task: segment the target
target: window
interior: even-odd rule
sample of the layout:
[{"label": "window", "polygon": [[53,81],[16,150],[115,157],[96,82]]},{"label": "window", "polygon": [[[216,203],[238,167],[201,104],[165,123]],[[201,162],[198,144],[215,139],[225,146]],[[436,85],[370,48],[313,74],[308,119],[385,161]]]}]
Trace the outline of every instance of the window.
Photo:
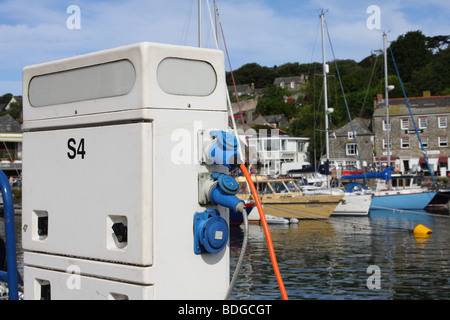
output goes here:
[{"label": "window", "polygon": [[352,155],[357,155],[357,152],[356,143],[347,143],[346,146],[346,154],[347,156]]},{"label": "window", "polygon": [[447,128],[447,117],[439,117],[438,120],[438,127],[441,128]]},{"label": "window", "polygon": [[[383,126],[383,131],[386,131],[387,130],[386,125],[386,120],[383,120],[383,124],[382,122]],[[389,121],[389,131],[391,128],[391,121]]]},{"label": "window", "polygon": [[401,140],[401,148],[404,149],[410,148],[410,141],[409,137],[402,137]]},{"label": "window", "polygon": [[287,193],[289,192],[287,188],[284,184],[283,182],[270,182],[270,184],[275,193]]},{"label": "window", "polygon": [[266,150],[269,151],[279,151],[280,149],[280,142],[279,140],[275,140],[269,139],[267,140],[266,141]]},{"label": "window", "polygon": [[287,140],[283,140],[285,139],[281,140],[281,150],[285,151],[286,149],[287,151]]},{"label": "window", "polygon": [[[388,139],[384,138],[383,141],[383,149],[387,149],[387,144],[386,140]],[[390,136],[389,140],[390,144],[389,142],[389,148],[392,148],[392,139]]]},{"label": "window", "polygon": [[[128,60],[125,59],[79,68],[74,68],[64,71],[55,72],[38,75],[32,78],[28,85],[28,97],[30,104],[34,107],[41,107],[90,100],[115,97],[125,95],[131,92],[135,85],[137,75],[133,63]],[[214,77],[213,84],[209,84],[210,79],[201,83],[210,87],[213,92],[215,90],[217,81],[215,71],[212,66],[205,62],[210,69],[210,74]],[[48,88],[52,88],[52,93],[48,95]],[[196,87],[203,89],[201,85],[196,83]],[[184,85],[184,81],[181,80],[176,82]]]},{"label": "window", "polygon": [[345,163],[349,166],[352,166],[356,168],[357,166],[357,162],[355,161],[347,161],[347,163]]},{"label": "window", "polygon": [[447,147],[448,145],[448,137],[446,136],[440,136],[439,135],[438,140],[439,147]]},{"label": "window", "polygon": [[418,119],[419,121],[419,129],[426,129],[427,127],[427,118],[422,118],[424,117]]},{"label": "window", "polygon": [[[424,149],[427,148],[428,148],[428,137],[421,137],[422,144]],[[419,148],[421,148],[420,143],[419,141]]]},{"label": "window", "polygon": [[405,118],[406,119],[401,119],[401,129],[409,129],[409,119]]},{"label": "window", "polygon": [[348,139],[354,139],[356,135],[356,132],[350,131],[348,131]]}]

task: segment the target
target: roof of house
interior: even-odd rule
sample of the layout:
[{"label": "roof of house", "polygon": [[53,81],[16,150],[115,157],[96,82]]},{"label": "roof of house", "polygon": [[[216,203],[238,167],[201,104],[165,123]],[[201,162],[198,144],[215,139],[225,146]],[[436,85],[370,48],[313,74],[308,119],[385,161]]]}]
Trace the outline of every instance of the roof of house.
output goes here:
[{"label": "roof of house", "polygon": [[22,132],[22,128],[21,125],[8,114],[7,115],[0,117],[0,132]]},{"label": "roof of house", "polygon": [[287,124],[288,122],[285,115],[283,114],[277,114],[273,115],[266,115],[264,116],[268,123],[274,123],[283,124]]},{"label": "roof of house", "polygon": [[[244,91],[251,86],[249,85],[251,84],[238,84],[240,85],[236,85],[236,88],[238,92],[240,92]],[[228,90],[233,90],[234,92],[234,85],[230,85],[232,86],[228,86]]]},{"label": "roof of house", "polygon": [[333,134],[337,137],[341,136],[346,137],[348,136],[348,132],[352,131],[352,126],[357,135],[371,135],[373,134],[371,130],[369,129],[370,121],[371,120],[366,120],[361,118],[356,118],[352,120],[351,125],[350,122],[338,129],[333,132]]},{"label": "roof of house", "polygon": [[[256,97],[255,99],[251,99],[240,101],[239,104],[236,102],[232,103],[232,107],[233,113],[234,114],[240,113],[240,111],[244,112],[249,111],[253,111],[257,108],[256,107],[258,100]],[[239,106],[240,104],[240,108],[239,110]]]},{"label": "roof of house", "polygon": [[276,85],[278,85],[283,82],[287,83],[291,83],[292,81],[295,83],[302,83],[302,82],[304,79],[304,77],[298,76],[295,76],[291,77],[280,77],[275,79],[273,84]]}]

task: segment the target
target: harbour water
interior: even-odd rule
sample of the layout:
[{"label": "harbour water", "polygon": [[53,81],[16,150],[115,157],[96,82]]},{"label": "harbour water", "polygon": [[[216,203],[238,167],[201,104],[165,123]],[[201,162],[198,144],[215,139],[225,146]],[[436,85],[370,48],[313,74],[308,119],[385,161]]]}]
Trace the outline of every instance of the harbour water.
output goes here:
[{"label": "harbour water", "polygon": [[[444,300],[450,298],[450,215],[446,214],[434,214],[424,211],[414,211],[373,210],[368,217],[333,217],[325,221],[314,220],[300,221],[298,225],[270,225],[271,234],[281,274],[290,300],[302,299],[335,300],[392,300],[397,299]],[[250,228],[249,242],[245,262],[231,299],[282,299],[267,249],[266,241],[262,227],[253,224]],[[232,229],[231,237],[232,273],[240,249],[243,233],[240,227]],[[421,223],[433,231],[430,237],[414,237],[412,230]]]},{"label": "harbour water", "polygon": [[[327,220],[306,220],[292,225],[270,225],[271,234],[281,274],[290,300],[392,300],[396,299],[445,300],[450,298],[450,216],[448,212],[444,214],[436,214],[425,211],[407,211],[375,210],[367,217],[332,217]],[[242,270],[232,294],[231,300],[257,300],[282,299],[267,249],[266,239],[261,225],[250,225],[248,246]],[[233,272],[241,247],[243,232],[241,227],[233,226],[230,233],[231,261],[230,273]],[[21,248],[20,230],[21,226],[20,216],[16,216],[15,223],[17,239],[19,273],[23,274],[23,254]],[[414,237],[412,230],[421,223],[433,231],[430,237]],[[0,234],[4,235],[4,220],[0,217]]]}]

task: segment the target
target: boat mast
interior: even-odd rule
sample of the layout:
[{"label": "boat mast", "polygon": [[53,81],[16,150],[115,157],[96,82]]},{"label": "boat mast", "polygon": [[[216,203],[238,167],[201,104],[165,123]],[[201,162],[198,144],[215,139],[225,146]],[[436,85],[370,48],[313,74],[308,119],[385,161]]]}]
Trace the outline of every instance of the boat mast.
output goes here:
[{"label": "boat mast", "polygon": [[[385,32],[383,32],[383,46],[384,54],[385,88],[385,96],[386,118],[386,122],[387,144],[387,167],[389,168],[391,167],[390,144],[390,130],[389,109],[388,93],[389,91],[388,80],[387,59],[387,36]],[[386,180],[387,187],[389,188],[390,186],[390,180]]]},{"label": "boat mast", "polygon": [[[320,17],[321,17],[322,40],[322,47],[323,69],[323,78],[324,96],[324,100],[325,122],[325,127],[326,149],[326,163],[328,163],[328,169],[329,167],[329,129],[328,118],[327,85],[327,81],[328,65],[326,64],[325,49],[325,45],[324,22],[324,10],[322,9]],[[330,189],[330,181],[328,173],[326,176],[327,182],[327,188]]]},{"label": "boat mast", "polygon": [[200,49],[202,46],[202,20],[201,22],[202,16],[202,6],[201,4],[202,0],[198,0],[198,45]]},{"label": "boat mast", "polygon": [[215,25],[215,30],[216,42],[219,43],[219,32],[218,34],[219,26],[218,11],[217,2],[218,1],[214,0],[214,7]]}]

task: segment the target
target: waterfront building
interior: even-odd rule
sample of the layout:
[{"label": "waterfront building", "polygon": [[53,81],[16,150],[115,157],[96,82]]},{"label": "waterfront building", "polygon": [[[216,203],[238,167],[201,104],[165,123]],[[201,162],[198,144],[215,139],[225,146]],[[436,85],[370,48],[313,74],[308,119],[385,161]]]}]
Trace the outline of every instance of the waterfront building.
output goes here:
[{"label": "waterfront building", "polygon": [[[372,128],[374,135],[374,163],[380,168],[385,167],[387,162],[387,126],[390,125],[390,144],[391,164],[394,171],[403,172],[428,172],[424,155],[405,99],[389,99],[389,124],[387,123],[386,110],[382,96],[378,94],[375,104],[372,122]],[[431,96],[429,92],[425,92],[423,97],[416,97],[408,98],[409,103],[424,151],[429,161],[430,166],[436,175],[446,176],[449,170],[448,161],[450,154],[449,138],[450,134],[450,96]]]},{"label": "waterfront building", "polygon": [[[348,166],[352,166],[359,169],[373,162],[374,133],[371,130],[371,122],[372,121],[360,118],[355,118],[349,123],[331,133],[329,138],[330,152],[330,168],[336,168]],[[325,162],[325,156],[322,156],[321,163]],[[361,157],[363,164],[359,161]],[[357,146],[358,143],[359,149]]]}]

